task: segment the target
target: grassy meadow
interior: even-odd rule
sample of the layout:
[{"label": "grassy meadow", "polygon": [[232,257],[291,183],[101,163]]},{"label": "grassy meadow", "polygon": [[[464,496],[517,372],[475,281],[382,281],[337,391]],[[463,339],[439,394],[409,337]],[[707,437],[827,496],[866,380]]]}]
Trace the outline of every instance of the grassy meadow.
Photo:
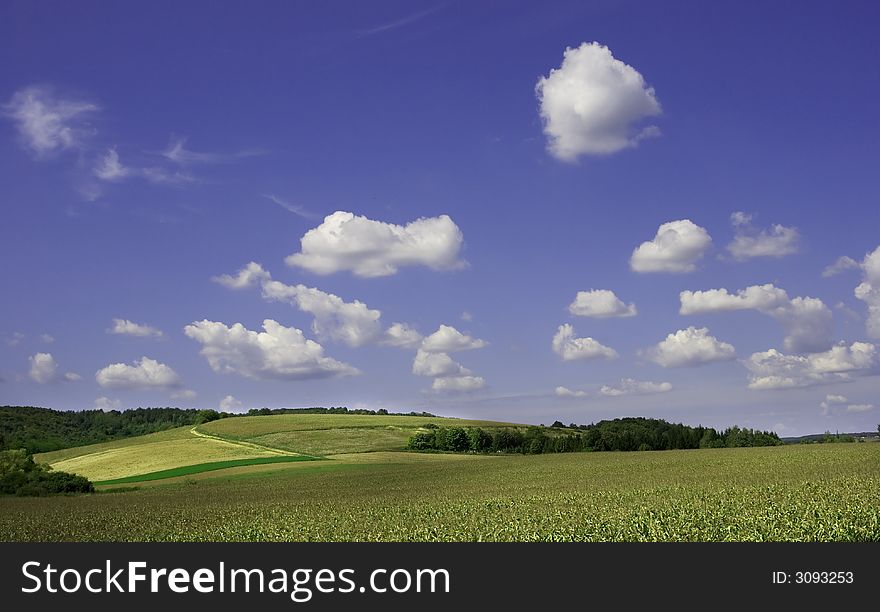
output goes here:
[{"label": "grassy meadow", "polygon": [[[281,415],[229,419],[116,442],[49,453],[39,458],[91,476],[113,474],[117,484],[136,482],[136,489],[103,485],[95,495],[41,498],[5,498],[0,501],[0,540],[260,541],[610,541],[754,541],[777,540],[880,541],[880,443],[864,443],[619,453],[611,452],[532,455],[487,455],[402,452],[407,438],[432,418],[317,415]],[[168,452],[166,473],[139,483],[137,476],[160,471],[158,455]],[[229,444],[232,455],[219,459],[206,443]],[[441,419],[442,424],[473,425],[478,423]],[[273,445],[256,458],[260,442]],[[180,466],[187,453],[194,470]]]}]

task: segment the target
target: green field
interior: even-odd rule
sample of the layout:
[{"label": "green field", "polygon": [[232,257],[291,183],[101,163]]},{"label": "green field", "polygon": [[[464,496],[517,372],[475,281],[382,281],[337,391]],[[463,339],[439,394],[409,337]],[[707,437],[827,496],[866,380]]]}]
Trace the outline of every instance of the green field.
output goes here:
[{"label": "green field", "polygon": [[[284,444],[300,451],[317,431],[373,429],[377,436],[352,439],[346,433],[337,447],[357,446],[363,452],[333,454],[326,460],[235,467],[145,482],[138,490],[69,497],[35,498],[4,498],[0,503],[0,540],[262,541],[487,541],[760,541],[769,540],[880,541],[880,444],[843,444],[621,453],[582,453],[517,456],[426,454],[382,451],[376,447],[388,444],[386,416],[373,421],[327,420],[327,414],[223,420],[199,428],[206,434],[250,441],[274,434],[286,436]],[[405,422],[394,420],[394,427],[418,428],[426,419]],[[128,440],[117,448],[135,448],[142,445]]]}]

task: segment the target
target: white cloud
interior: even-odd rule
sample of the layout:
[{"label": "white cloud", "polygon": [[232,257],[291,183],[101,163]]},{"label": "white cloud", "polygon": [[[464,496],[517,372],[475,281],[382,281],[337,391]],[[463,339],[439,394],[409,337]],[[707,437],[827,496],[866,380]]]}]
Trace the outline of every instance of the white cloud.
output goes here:
[{"label": "white cloud", "polygon": [[95,409],[100,410],[107,412],[115,410],[119,410],[121,406],[121,402],[117,399],[111,399],[105,396],[101,396],[95,400],[94,407]]},{"label": "white cloud", "polygon": [[740,310],[754,310],[773,317],[780,323],[786,334],[784,345],[787,350],[797,352],[815,352],[825,350],[831,345],[832,323],[832,312],[820,299],[808,297],[797,297],[789,300],[787,292],[771,284],[749,286],[733,295],[723,288],[700,291],[681,291],[680,296],[680,315],[693,315]]},{"label": "white cloud", "polygon": [[114,147],[107,150],[106,154],[102,157],[93,169],[95,176],[101,180],[113,182],[119,181],[131,175],[131,170],[122,164],[120,161],[118,153]]},{"label": "white cloud", "polygon": [[486,385],[485,380],[480,376],[459,376],[435,378],[432,384],[432,390],[436,392],[447,393],[462,393],[475,391],[484,388]]},{"label": "white cloud", "polygon": [[573,390],[563,386],[557,386],[554,391],[555,395],[559,397],[568,398],[576,398],[588,396],[586,392],[581,390]]},{"label": "white cloud", "polygon": [[668,392],[672,390],[672,384],[668,382],[657,383],[648,381],[640,381],[630,378],[625,378],[620,380],[619,384],[615,386],[603,385],[599,392],[600,394],[613,397],[627,395],[644,395],[662,393]]},{"label": "white cloud", "polygon": [[220,276],[213,277],[212,280],[230,289],[242,289],[251,287],[258,283],[262,283],[271,279],[270,274],[258,263],[254,262],[250,262],[234,275],[225,274]]},{"label": "white cloud", "polygon": [[83,121],[84,116],[100,109],[95,104],[56,97],[49,88],[33,86],[17,91],[8,103],[3,106],[3,114],[14,120],[24,144],[41,157],[58,150],[78,148],[88,132]]},{"label": "white cloud", "polygon": [[559,326],[552,340],[552,348],[564,361],[587,359],[614,359],[618,357],[618,353],[613,349],[604,345],[590,337],[582,338],[575,337],[574,328],[569,324],[564,324]]},{"label": "white cloud", "polygon": [[184,165],[200,163],[217,163],[224,160],[223,156],[211,153],[201,153],[188,150],[185,148],[186,140],[185,138],[172,139],[168,148],[161,155],[170,161],[180,165]]},{"label": "white cloud", "polygon": [[384,332],[384,336],[381,342],[386,345],[402,348],[417,348],[421,345],[423,338],[419,332],[407,324],[403,323],[394,323]]},{"label": "white cloud", "polygon": [[20,344],[25,337],[25,335],[19,332],[13,332],[10,337],[6,339],[6,344],[9,346],[16,346]]},{"label": "white cloud", "polygon": [[305,338],[301,330],[291,327],[285,327],[273,320],[267,318],[263,323],[263,332],[248,330],[239,322],[230,327],[222,323],[205,320],[188,325],[184,329],[185,334],[202,345],[201,353],[214,371],[221,373],[233,373],[256,379],[304,380],[360,374],[356,368],[324,355],[322,345]]},{"label": "white cloud", "polygon": [[43,342],[47,344],[51,344],[55,342],[55,338],[51,335],[47,333],[44,333],[40,335],[40,340]]},{"label": "white cloud", "polygon": [[463,311],[460,316],[461,320],[466,322],[470,322],[473,321],[473,316],[470,312],[466,311]]},{"label": "white cloud", "polygon": [[748,388],[759,390],[797,388],[851,381],[854,376],[870,374],[877,364],[876,348],[872,343],[854,342],[850,346],[838,345],[825,352],[805,355],[786,355],[774,349],[753,354],[743,363],[750,372]]},{"label": "white cloud", "polygon": [[232,395],[226,395],[219,403],[219,408],[221,412],[234,412],[243,406],[243,403]]},{"label": "white cloud", "polygon": [[664,223],[660,225],[653,240],[644,242],[634,250],[630,259],[630,266],[633,271],[642,273],[655,272],[686,273],[696,270],[696,262],[700,260],[711,245],[712,239],[706,230],[686,219]]},{"label": "white cloud", "polygon": [[643,119],[661,114],[661,108],[653,87],[648,87],[643,77],[637,70],[614,57],[609,49],[601,44],[584,42],[577,48],[566,48],[561,66],[550,71],[549,75],[540,77],[535,90],[539,101],[544,133],[548,139],[547,147],[552,156],[565,161],[573,161],[582,155],[608,155],[635,146],[644,138],[659,135],[657,126],[648,126],[640,130],[637,126]]},{"label": "white cloud", "polygon": [[291,203],[277,196],[270,194],[264,194],[261,196],[280,206],[286,210],[306,219],[315,219],[317,216],[307,210],[302,206]]},{"label": "white cloud", "polygon": [[472,374],[472,372],[455,361],[446,353],[439,352],[431,353],[420,349],[417,353],[412,366],[412,373],[416,375],[434,377],[464,376]]},{"label": "white cloud", "polygon": [[822,273],[822,277],[829,278],[850,269],[857,269],[861,267],[860,263],[847,256],[841,256],[831,264],[827,266],[824,269]]},{"label": "white cloud", "polygon": [[597,318],[620,317],[628,317],[637,315],[637,307],[632,302],[628,305],[618,298],[612,290],[591,290],[577,292],[575,299],[568,308],[571,315]]},{"label": "white cloud", "polygon": [[855,413],[866,412],[874,409],[874,404],[851,404],[847,406],[846,411],[850,413]]},{"label": "white cloud", "polygon": [[849,401],[844,395],[827,394],[824,400],[820,404],[821,412],[819,413],[823,416],[829,416],[831,413],[831,406],[845,404]]},{"label": "white cloud", "polygon": [[644,353],[647,358],[663,367],[689,367],[714,362],[731,360],[735,358],[735,348],[730,344],[719,340],[709,334],[709,329],[704,327],[699,329],[692,326],[670,334],[662,341]]},{"label": "white cloud", "polygon": [[56,377],[57,364],[53,356],[49,353],[38,352],[29,358],[30,365],[29,376],[32,380],[40,384],[45,384],[52,381]]},{"label": "white cloud", "polygon": [[314,273],[324,275],[347,270],[360,277],[375,277],[393,275],[403,266],[423,265],[433,269],[455,269],[466,265],[458,258],[464,236],[448,215],[430,218],[421,218],[404,226],[377,221],[348,212],[337,211],[326,217],[320,225],[308,231],[301,239],[301,252],[290,255],[285,260],[288,265],[302,268]]},{"label": "white cloud", "polygon": [[81,380],[82,376],[77,373],[73,372],[68,372],[64,374],[64,380],[68,382],[76,382]]},{"label": "white cloud", "polygon": [[194,391],[189,389],[181,389],[183,390],[176,391],[170,394],[171,399],[177,399],[192,400],[196,399],[198,394]]},{"label": "white cloud", "polygon": [[122,363],[110,364],[96,373],[96,380],[101,387],[108,388],[143,389],[150,388],[172,388],[180,385],[180,380],[177,374],[172,368],[153,359],[143,356],[139,361],[135,361],[131,365]]},{"label": "white cloud", "polygon": [[752,216],[739,211],[731,214],[731,222],[735,229],[735,235],[733,241],[727,245],[727,249],[734,259],[741,261],[757,257],[780,257],[796,253],[799,249],[800,235],[796,228],[775,224],[768,229],[757,229],[751,224]]},{"label": "white cloud", "polygon": [[863,282],[857,286],[854,293],[856,298],[865,302],[868,308],[868,314],[866,322],[866,329],[869,337],[880,339],[880,245],[874,251],[866,255],[861,265],[863,272]]},{"label": "white cloud", "polygon": [[451,352],[484,348],[489,344],[485,341],[480,339],[476,339],[459,331],[454,327],[443,324],[441,324],[435,332],[424,339],[421,345],[421,349],[428,352]]},{"label": "white cloud", "polygon": [[148,337],[150,336],[159,337],[163,335],[162,331],[148,325],[135,323],[126,319],[113,318],[113,326],[107,332],[119,335],[127,335],[141,337]]}]

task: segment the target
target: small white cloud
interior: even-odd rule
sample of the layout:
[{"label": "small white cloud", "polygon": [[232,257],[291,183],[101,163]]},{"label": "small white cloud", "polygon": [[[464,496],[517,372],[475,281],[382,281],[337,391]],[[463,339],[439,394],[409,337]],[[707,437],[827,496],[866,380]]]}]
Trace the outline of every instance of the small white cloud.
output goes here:
[{"label": "small white cloud", "polygon": [[460,316],[461,320],[466,322],[470,322],[473,321],[473,316],[470,312],[466,311],[463,311]]},{"label": "small white cloud", "polygon": [[184,329],[185,334],[202,345],[201,353],[216,373],[232,373],[255,379],[303,380],[355,375],[360,373],[356,368],[324,355],[322,345],[305,338],[301,330],[291,327],[285,327],[273,320],[267,318],[263,323],[264,331],[258,332],[246,329],[242,324],[236,323],[230,327],[222,323],[205,320],[188,325]]},{"label": "small white cloud", "polygon": [[874,404],[851,404],[847,406],[846,411],[850,413],[855,413],[866,412],[874,409]]},{"label": "small white cloud", "polygon": [[554,391],[555,395],[559,397],[568,398],[576,398],[588,396],[586,392],[581,390],[573,390],[563,386],[557,386]]},{"label": "small white cloud", "polygon": [[841,256],[831,264],[825,267],[822,273],[822,277],[826,278],[834,276],[850,269],[857,269],[861,267],[860,263],[847,256]]},{"label": "small white cloud", "polygon": [[733,360],[736,356],[735,349],[731,344],[720,341],[709,333],[709,329],[704,327],[699,329],[692,326],[667,335],[666,339],[644,352],[645,356],[652,361],[663,367],[690,367],[715,362]]},{"label": "small white cloud", "polygon": [[145,324],[138,324],[126,319],[113,318],[113,327],[108,329],[108,333],[120,335],[127,335],[141,337],[161,337],[163,334],[161,330]]},{"label": "small white cloud", "polygon": [[190,389],[183,389],[171,393],[170,396],[173,399],[193,400],[196,399],[198,394],[194,391]]},{"label": "small white cloud", "polygon": [[50,344],[54,343],[55,342],[55,338],[51,335],[47,333],[44,333],[40,335],[40,339],[43,343]]},{"label": "small white cloud", "polygon": [[68,382],[76,382],[81,380],[83,378],[78,373],[72,372],[68,372],[64,374],[64,380]]},{"label": "small white cloud", "polygon": [[868,315],[866,321],[866,330],[869,337],[880,339],[880,245],[874,251],[866,255],[861,265],[863,272],[863,282],[857,286],[854,293],[856,298],[866,303],[868,310]]},{"label": "small white cloud", "polygon": [[488,343],[483,340],[474,338],[468,335],[462,333],[452,326],[441,324],[437,330],[432,334],[426,337],[422,342],[421,349],[428,352],[452,352],[484,348]]},{"label": "small white cloud", "polygon": [[589,43],[584,42],[578,48],[566,48],[561,66],[550,71],[549,75],[540,77],[535,89],[539,102],[548,151],[559,160],[573,161],[582,155],[608,155],[635,146],[642,139],[659,135],[659,130],[655,125],[639,129],[638,124],[644,119],[661,114],[661,108],[654,91],[635,68],[615,58],[607,47],[595,42]]},{"label": "small white cloud", "polygon": [[575,337],[574,328],[569,324],[564,324],[559,326],[552,340],[553,351],[566,361],[588,359],[614,359],[618,357],[618,353],[613,349],[604,345],[590,337],[582,338]]},{"label": "small white cloud", "polygon": [[[871,343],[855,342],[850,345],[838,345],[825,352],[802,355],[786,355],[774,349],[753,354],[743,363],[750,372],[749,388],[758,390],[797,388],[852,381],[853,377],[870,373],[877,365],[876,347]],[[827,396],[825,402],[834,403],[830,400]]]},{"label": "small white cloud", "polygon": [[213,277],[212,280],[230,289],[242,289],[251,287],[257,284],[271,279],[269,273],[263,269],[261,265],[255,262],[250,262],[234,275],[225,274]]},{"label": "small white cloud", "polygon": [[634,303],[626,304],[616,296],[614,292],[610,290],[577,291],[575,299],[568,308],[571,315],[598,318],[621,317],[630,317],[637,315],[637,309]]},{"label": "small white cloud", "polygon": [[436,392],[445,393],[461,393],[472,392],[484,388],[486,385],[485,380],[480,376],[458,376],[435,378],[432,384],[432,390]]},{"label": "small white cloud", "polygon": [[752,216],[739,211],[731,214],[731,222],[735,229],[735,235],[733,241],[726,246],[728,251],[737,261],[742,261],[757,257],[780,257],[796,253],[799,249],[800,235],[796,228],[776,224],[767,229],[757,229],[751,224]]},{"label": "small white cloud", "polygon": [[412,373],[416,375],[434,377],[465,376],[472,374],[472,372],[455,361],[446,353],[439,352],[431,353],[420,349],[417,353],[412,366]]},{"label": "small white cloud", "polygon": [[96,380],[101,387],[108,388],[139,389],[154,388],[172,388],[180,385],[180,379],[174,370],[166,365],[147,357],[142,357],[139,361],[135,361],[131,365],[122,363],[110,364],[96,373]]},{"label": "small white cloud", "polygon": [[633,271],[641,273],[659,272],[686,273],[696,270],[696,263],[700,260],[711,245],[712,239],[706,230],[689,220],[685,219],[668,222],[660,225],[653,240],[644,242],[634,250],[630,259],[630,266]]},{"label": "small white cloud", "polygon": [[458,257],[464,239],[459,228],[447,215],[430,218],[421,218],[404,226],[372,220],[364,216],[357,216],[350,212],[337,211],[326,217],[320,225],[308,231],[301,239],[301,252],[290,255],[285,260],[288,265],[302,268],[316,274],[325,275],[347,270],[360,277],[376,277],[396,274],[400,267],[422,265],[434,269],[456,269],[466,265]]},{"label": "small white cloud", "polygon": [[384,333],[382,344],[402,348],[417,348],[421,345],[423,338],[419,332],[407,324],[403,323],[393,323]]},{"label": "small white cloud", "polygon": [[243,403],[232,395],[227,395],[219,402],[219,408],[221,412],[235,412],[243,406]]},{"label": "small white cloud", "polygon": [[644,395],[662,393],[668,392],[672,390],[672,384],[668,382],[657,383],[648,381],[640,381],[630,378],[624,378],[615,386],[603,385],[600,390],[600,394],[613,397],[627,395]]},{"label": "small white cloud", "polygon": [[40,158],[58,150],[78,148],[89,133],[83,120],[86,115],[99,110],[97,105],[81,101],[59,98],[48,88],[33,86],[16,92],[8,103],[2,107],[3,114],[14,121],[24,144]]},{"label": "small white cloud", "polygon": [[10,337],[6,338],[6,344],[9,346],[16,346],[20,344],[25,337],[25,335],[19,332],[13,332]]},{"label": "small white cloud", "polygon": [[95,400],[94,408],[106,412],[112,411],[120,409],[121,403],[118,399],[111,399],[105,396],[101,396]]},{"label": "small white cloud", "polygon": [[57,368],[57,364],[53,356],[49,353],[45,353],[39,352],[29,358],[30,365],[29,376],[32,380],[40,384],[45,384],[55,379]]},{"label": "small white cloud", "polygon": [[270,194],[263,194],[263,197],[273,202],[286,210],[306,219],[315,219],[317,216],[310,212],[300,205],[297,205],[287,201],[277,196]]},{"label": "small white cloud", "polygon": [[132,171],[121,163],[115,147],[107,150],[106,154],[101,158],[93,169],[94,176],[102,180],[112,182],[116,182],[128,177],[132,174]]}]

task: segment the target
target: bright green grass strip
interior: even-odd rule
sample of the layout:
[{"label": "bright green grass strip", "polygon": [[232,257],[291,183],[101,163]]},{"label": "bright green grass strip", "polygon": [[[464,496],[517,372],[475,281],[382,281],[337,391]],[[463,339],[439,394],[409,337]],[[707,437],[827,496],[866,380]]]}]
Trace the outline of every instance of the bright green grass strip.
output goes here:
[{"label": "bright green grass strip", "polygon": [[266,464],[316,460],[316,458],[298,455],[297,456],[285,455],[280,456],[249,458],[196,464],[114,479],[94,482],[95,485],[105,485],[120,484],[158,480],[235,467]]}]

